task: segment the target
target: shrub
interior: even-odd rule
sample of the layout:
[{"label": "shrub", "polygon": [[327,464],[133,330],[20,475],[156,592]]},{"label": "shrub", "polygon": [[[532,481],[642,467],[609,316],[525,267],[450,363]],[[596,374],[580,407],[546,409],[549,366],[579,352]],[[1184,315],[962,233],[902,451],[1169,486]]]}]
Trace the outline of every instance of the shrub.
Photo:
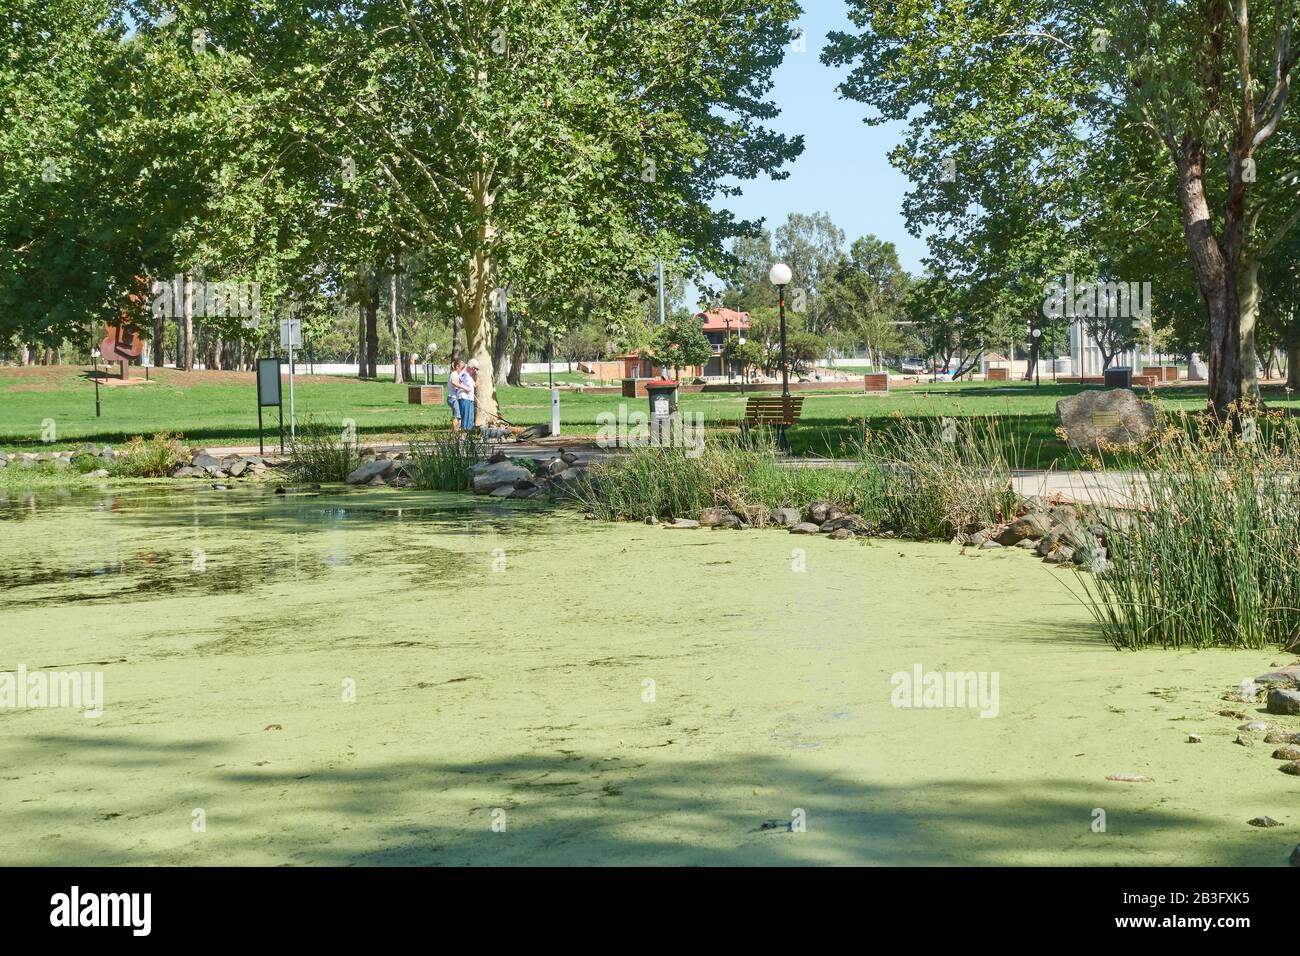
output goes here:
[{"label": "shrub", "polygon": [[116,477],[154,478],[167,476],[180,460],[183,449],[180,436],[167,433],[158,433],[147,439],[137,436],[131,439],[119,450],[117,458],[109,471]]},{"label": "shrub", "polygon": [[290,450],[291,455],[288,468],[291,479],[302,482],[341,482],[362,463],[354,431],[328,422],[315,420],[309,417],[297,426]]},{"label": "shrub", "polygon": [[415,487],[428,490],[453,491],[463,491],[469,487],[469,468],[483,459],[485,446],[481,439],[472,435],[448,437],[445,433],[427,432],[419,439],[410,443],[412,470],[411,476]]},{"label": "shrub", "polygon": [[1107,638],[1118,647],[1264,647],[1273,643],[1293,647],[1300,642],[1300,552],[1296,537],[1300,524],[1300,497],[1292,487],[1300,465],[1300,423],[1270,415],[1267,428],[1259,427],[1254,441],[1244,440],[1227,426],[1206,418],[1164,431],[1160,444],[1140,469],[1132,473],[1125,492],[1139,505],[1107,535],[1108,566],[1101,574],[1080,576],[1083,596]]}]

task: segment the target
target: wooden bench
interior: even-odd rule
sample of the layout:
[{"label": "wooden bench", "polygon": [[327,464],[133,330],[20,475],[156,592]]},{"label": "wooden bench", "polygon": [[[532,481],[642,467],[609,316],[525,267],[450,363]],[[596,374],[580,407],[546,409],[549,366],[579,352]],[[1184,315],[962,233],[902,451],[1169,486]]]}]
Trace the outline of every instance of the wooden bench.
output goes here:
[{"label": "wooden bench", "polygon": [[776,397],[760,396],[748,397],[742,428],[747,429],[760,426],[792,426],[800,420],[804,396]]}]

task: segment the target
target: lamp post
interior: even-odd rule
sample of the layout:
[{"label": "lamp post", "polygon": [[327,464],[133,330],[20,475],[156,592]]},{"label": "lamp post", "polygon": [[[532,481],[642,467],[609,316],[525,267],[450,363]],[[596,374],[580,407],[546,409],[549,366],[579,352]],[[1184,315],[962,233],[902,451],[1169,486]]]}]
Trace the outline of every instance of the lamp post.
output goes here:
[{"label": "lamp post", "polygon": [[726,331],[724,339],[724,344],[721,356],[721,360],[727,365],[727,376],[728,384],[730,384],[732,379],[730,358],[726,355],[726,351],[729,346],[731,339],[730,325],[731,319],[728,315],[725,320],[726,326]]},{"label": "lamp post", "polygon": [[1031,328],[1031,334],[1032,342],[1035,382],[1035,387],[1038,388],[1040,384],[1040,375],[1039,364],[1041,360],[1041,338],[1042,332],[1035,320]]},{"label": "lamp post", "polygon": [[782,451],[789,451],[786,436],[786,428],[784,420],[788,413],[790,392],[789,393],[784,292],[792,277],[791,269],[785,263],[776,263],[770,268],[769,279],[778,289],[779,305],[780,358],[782,374],[782,390],[783,404],[782,421],[779,427],[778,446]]}]

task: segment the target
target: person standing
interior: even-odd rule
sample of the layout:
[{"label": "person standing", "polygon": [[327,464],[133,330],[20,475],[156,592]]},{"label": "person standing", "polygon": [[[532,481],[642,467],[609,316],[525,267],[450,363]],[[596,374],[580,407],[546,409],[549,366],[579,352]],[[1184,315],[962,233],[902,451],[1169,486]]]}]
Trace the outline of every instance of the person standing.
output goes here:
[{"label": "person standing", "polygon": [[461,403],[461,394],[463,390],[464,361],[456,357],[451,363],[446,390],[446,401],[451,413],[452,430],[454,434],[460,431],[463,418]]},{"label": "person standing", "polygon": [[466,365],[462,373],[462,380],[464,387],[460,396],[460,402],[462,419],[461,426],[464,431],[468,432],[473,430],[475,423],[476,392],[478,387],[477,378],[479,367],[478,359],[471,359]]}]

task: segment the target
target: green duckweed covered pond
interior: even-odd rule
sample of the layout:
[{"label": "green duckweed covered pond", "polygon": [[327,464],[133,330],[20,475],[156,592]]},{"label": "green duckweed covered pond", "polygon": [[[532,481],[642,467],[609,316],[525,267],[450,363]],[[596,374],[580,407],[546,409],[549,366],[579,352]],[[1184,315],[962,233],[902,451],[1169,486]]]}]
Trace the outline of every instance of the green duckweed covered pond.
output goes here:
[{"label": "green duckweed covered pond", "polygon": [[[0,669],[103,671],[104,713],[95,720],[72,708],[0,708],[0,859],[10,864],[1016,864],[1049,865],[1284,864],[1300,826],[1300,779],[1279,773],[1269,745],[1236,746],[1239,722],[1216,713],[1231,706],[1255,719],[1259,707],[1222,701],[1227,689],[1283,660],[1279,652],[1119,652],[1100,642],[1090,617],[1068,589],[1069,575],[1012,550],[963,554],[951,545],[797,538],[778,532],[671,531],[436,494],[374,489],[271,494],[269,489],[196,490],[140,485],[121,490],[9,496],[0,506]],[[997,717],[966,707],[896,708],[892,674],[922,670],[997,673]],[[1245,821],[1266,813],[1286,828],[1253,829]],[[1115,773],[1144,774],[1150,783],[1108,782]]]}]

